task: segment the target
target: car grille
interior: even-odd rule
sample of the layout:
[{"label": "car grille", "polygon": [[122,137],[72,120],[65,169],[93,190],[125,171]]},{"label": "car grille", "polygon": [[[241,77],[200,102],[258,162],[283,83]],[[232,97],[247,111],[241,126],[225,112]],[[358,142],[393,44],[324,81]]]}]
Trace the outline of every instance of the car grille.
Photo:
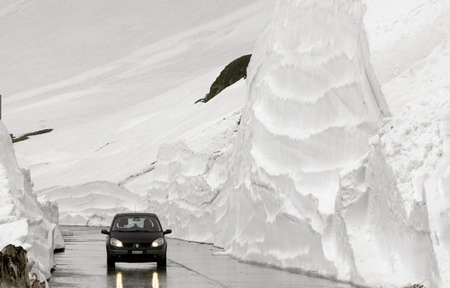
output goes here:
[{"label": "car grille", "polygon": [[[149,243],[137,243],[139,244],[139,248],[146,248],[151,247],[151,244]],[[136,243],[123,243],[124,247],[127,248],[131,248],[135,247]]]}]

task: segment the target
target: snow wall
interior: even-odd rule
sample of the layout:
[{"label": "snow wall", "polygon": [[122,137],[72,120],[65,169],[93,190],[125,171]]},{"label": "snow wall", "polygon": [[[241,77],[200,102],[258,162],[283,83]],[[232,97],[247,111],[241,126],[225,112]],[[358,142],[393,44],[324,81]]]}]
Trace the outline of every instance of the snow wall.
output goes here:
[{"label": "snow wall", "polygon": [[58,212],[57,207],[49,202],[43,203],[38,202],[32,191],[32,184],[28,170],[23,170],[18,166],[9,133],[0,120],[0,250],[8,244],[12,244],[16,246],[21,246],[27,251],[28,261],[31,266],[31,274],[35,274],[42,282],[51,277],[50,271],[54,267],[53,250],[64,248],[64,242],[58,226]]},{"label": "snow wall", "polygon": [[[233,115],[223,118],[229,128],[216,123],[207,129],[182,141],[161,147],[148,195],[148,209],[164,216],[164,227],[173,228],[175,237],[212,243],[223,247],[231,254],[243,260],[302,270],[309,273],[363,285],[378,287],[402,287],[409,283],[422,283],[429,287],[450,287],[449,228],[449,156],[443,157],[443,139],[448,139],[448,121],[440,117],[450,110],[447,90],[391,118],[370,64],[369,52],[362,19],[365,8],[360,1],[290,1],[277,1],[273,16],[256,46],[248,72],[247,99],[240,121],[232,121]],[[209,149],[199,149],[193,138],[212,145]],[[236,137],[234,143],[228,137]]]},{"label": "snow wall", "polygon": [[58,204],[59,214],[59,225],[109,226],[115,214],[129,212],[143,209],[140,204],[143,200],[139,195],[132,193],[116,184],[105,181],[98,181],[72,186],[59,186],[37,191],[38,200],[42,202],[52,202]]},{"label": "snow wall", "polygon": [[[219,209],[218,227],[229,227],[216,241],[240,258],[250,261],[262,262],[283,267],[292,267],[320,275],[361,284],[380,284],[381,277],[371,283],[359,268],[345,220],[341,213],[341,172],[351,167],[368,152],[370,139],[380,127],[382,118],[388,115],[387,107],[370,65],[367,41],[362,22],[364,7],[360,1],[279,1],[276,6],[275,15],[264,32],[254,52],[248,79],[248,97],[242,120],[242,126],[232,158],[233,167],[239,167],[237,172],[231,171],[228,182],[224,186],[224,196],[230,199]],[[363,219],[365,211],[361,209],[352,216]]]}]

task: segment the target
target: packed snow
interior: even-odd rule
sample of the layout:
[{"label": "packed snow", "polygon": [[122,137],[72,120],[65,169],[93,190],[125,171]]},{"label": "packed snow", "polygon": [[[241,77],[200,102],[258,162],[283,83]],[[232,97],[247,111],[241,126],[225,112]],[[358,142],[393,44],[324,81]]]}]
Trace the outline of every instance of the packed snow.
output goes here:
[{"label": "packed snow", "polygon": [[[160,212],[178,237],[216,243],[240,259],[290,268],[299,268],[310,273],[369,286],[401,287],[409,283],[423,283],[428,287],[449,287],[448,210],[445,191],[448,186],[448,160],[443,162],[443,140],[447,126],[443,120],[450,110],[449,97],[449,64],[447,40],[431,34],[425,40],[418,35],[401,35],[407,39],[388,38],[385,33],[374,33],[391,29],[403,33],[396,21],[390,27],[372,27],[370,51],[375,55],[370,58],[362,18],[365,8],[359,1],[334,1],[325,4],[312,1],[279,1],[272,19],[255,48],[249,72],[247,101],[233,151],[225,153],[226,160],[210,163],[203,177],[189,175],[179,171],[176,175],[151,182],[149,190],[149,210]],[[449,8],[442,2],[416,4],[404,2],[400,4],[416,12],[411,18],[404,14],[402,20],[408,23],[420,16],[424,26],[415,29],[428,29],[429,25],[444,20],[444,11],[425,22],[430,12]],[[425,51],[423,46],[412,52],[410,62],[407,57],[395,58],[385,50],[398,51],[407,41],[424,42],[430,37],[436,40],[424,60],[418,53]],[[368,4],[369,15],[365,19],[366,25],[374,21],[374,10],[388,6]],[[171,158],[170,166],[186,163],[186,158]],[[387,66],[397,61],[404,61],[389,75]],[[154,174],[159,175],[164,168],[157,163]],[[376,76],[384,81],[381,94]],[[205,185],[210,178],[217,179],[213,185]],[[161,148],[159,157],[169,154]],[[374,63],[377,74],[373,73],[370,61]],[[213,233],[205,233],[205,226],[210,227]],[[384,101],[388,101],[392,115]],[[396,17],[390,13],[384,17]]]},{"label": "packed snow", "polygon": [[33,273],[43,282],[50,277],[50,271],[54,267],[53,250],[64,248],[64,242],[60,231],[58,227],[58,211],[56,206],[48,202],[44,203],[38,202],[35,195],[32,190],[32,184],[28,170],[22,170],[18,165],[16,160],[9,133],[0,120],[0,251],[9,244],[17,246],[22,246],[27,252],[28,260],[31,266],[30,279]]},{"label": "packed snow", "polygon": [[46,189],[39,192],[39,201],[58,203],[59,213],[59,224],[64,225],[108,226],[111,222],[113,216],[117,213],[122,212],[135,211],[139,208],[141,208],[140,203],[146,199],[141,199],[137,194],[130,192],[114,183],[106,182],[92,182],[84,184],[66,187],[55,187]]},{"label": "packed snow", "polygon": [[[60,221],[65,224],[98,225],[107,223],[113,214],[120,211],[147,211],[159,213],[164,227],[173,229],[176,238],[213,243],[238,259],[300,270],[316,275],[372,287],[402,287],[409,283],[423,283],[427,287],[450,288],[450,86],[450,2],[421,0],[379,1],[345,0],[321,1],[305,0],[275,1],[255,0],[245,2],[234,0],[211,5],[210,1],[196,0],[181,4],[175,1],[166,1],[153,8],[146,0],[130,6],[114,0],[105,11],[103,4],[85,1],[55,3],[46,1],[2,3],[0,7],[1,61],[8,64],[0,68],[0,76],[7,78],[4,121],[16,136],[45,128],[54,128],[53,132],[15,144],[21,164],[29,167],[38,190],[39,199],[55,201],[60,205]],[[238,82],[207,103],[194,104],[195,100],[202,98],[221,69],[232,60],[253,51],[247,81]],[[3,67],[15,67],[20,73],[9,70]],[[60,13],[48,15],[56,7]],[[70,42],[65,34],[75,35]],[[62,23],[60,30],[51,28]]]}]

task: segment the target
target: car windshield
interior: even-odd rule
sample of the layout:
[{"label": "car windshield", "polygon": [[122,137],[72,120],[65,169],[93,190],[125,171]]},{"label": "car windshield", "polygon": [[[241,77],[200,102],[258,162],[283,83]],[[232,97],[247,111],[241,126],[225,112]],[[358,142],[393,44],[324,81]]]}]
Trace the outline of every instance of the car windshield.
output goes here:
[{"label": "car windshield", "polygon": [[112,231],[116,231],[139,232],[152,232],[161,231],[161,227],[160,227],[159,223],[155,217],[147,216],[121,216],[116,218],[113,224]]}]

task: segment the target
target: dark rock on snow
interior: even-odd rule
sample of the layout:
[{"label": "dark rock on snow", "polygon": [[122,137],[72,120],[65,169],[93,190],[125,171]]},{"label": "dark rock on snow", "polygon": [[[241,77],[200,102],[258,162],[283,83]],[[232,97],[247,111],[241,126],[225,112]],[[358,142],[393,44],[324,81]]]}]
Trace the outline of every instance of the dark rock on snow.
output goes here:
[{"label": "dark rock on snow", "polygon": [[198,100],[194,103],[202,102],[206,103],[226,88],[231,85],[243,78],[245,79],[247,76],[247,68],[249,64],[251,58],[251,54],[245,55],[235,60],[228,64],[216,79],[211,86],[209,93],[205,97]]},{"label": "dark rock on snow", "polygon": [[40,288],[46,287],[44,282],[39,282],[35,274],[29,276],[30,268],[27,259],[27,252],[21,246],[17,247],[13,245],[7,245],[0,253],[0,288]]}]

